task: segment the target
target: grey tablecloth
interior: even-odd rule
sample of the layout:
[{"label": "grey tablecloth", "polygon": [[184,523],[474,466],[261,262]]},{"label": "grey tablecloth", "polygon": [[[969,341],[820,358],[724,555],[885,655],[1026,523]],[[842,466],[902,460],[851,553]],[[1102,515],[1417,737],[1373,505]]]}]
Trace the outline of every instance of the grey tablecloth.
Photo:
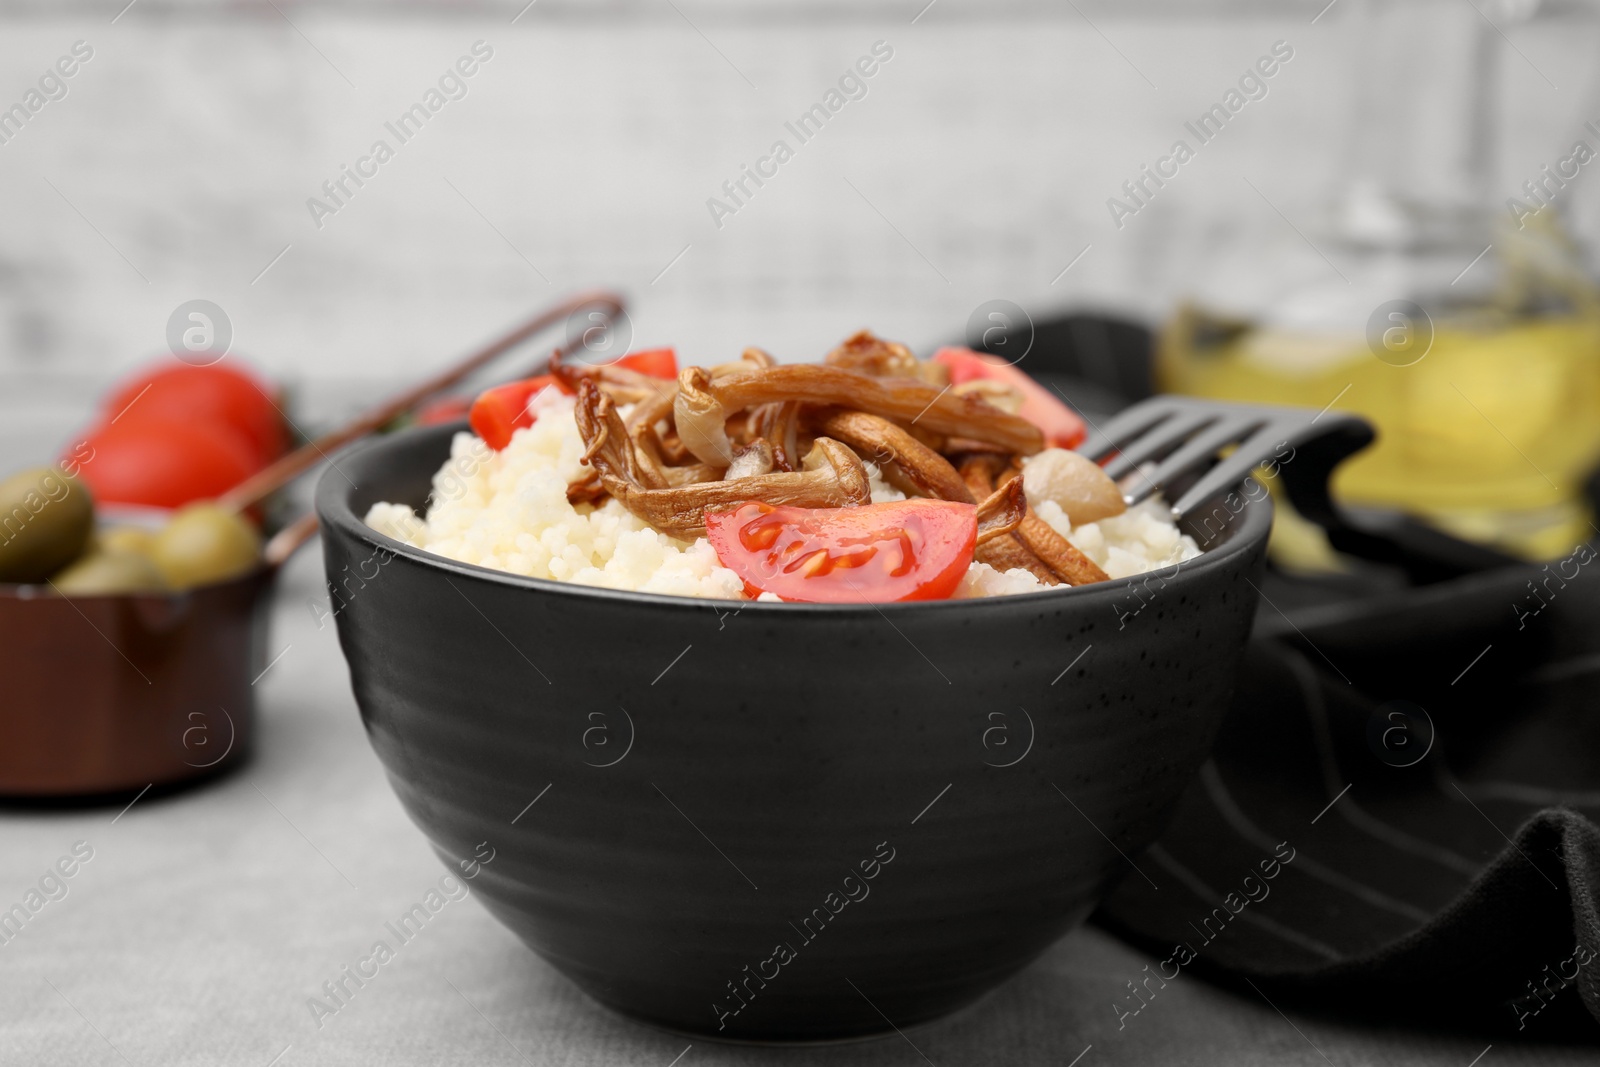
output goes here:
[{"label": "grey tablecloth", "polygon": [[[242,1065],[444,1064],[631,1065],[697,1067],[712,1064],[1052,1064],[1123,1064],[1338,1065],[1406,1063],[1470,1067],[1485,1041],[1369,1029],[1278,1011],[1262,1000],[1243,999],[1187,977],[1172,983],[1121,1031],[1113,1004],[1149,960],[1097,930],[1079,930],[993,996],[955,1018],[877,1042],[778,1050],[731,1046],[664,1033],[618,1018],[585,999],[494,921],[471,896],[450,904],[335,1016],[315,1019],[306,1001],[386,934],[382,925],[420,899],[444,872],[393,796],[362,732],[331,624],[320,630],[308,603],[318,588],[320,554],[309,550],[293,563],[278,593],[270,654],[288,649],[259,683],[262,715],[254,758],[240,770],[203,787],[118,807],[72,810],[0,809],[0,910],[19,900],[54,861],[85,841],[94,857],[76,869],[64,898],[50,902],[0,952],[0,1060],[7,1064]],[[1593,1063],[1594,1049],[1495,1046],[1477,1063]]]}]

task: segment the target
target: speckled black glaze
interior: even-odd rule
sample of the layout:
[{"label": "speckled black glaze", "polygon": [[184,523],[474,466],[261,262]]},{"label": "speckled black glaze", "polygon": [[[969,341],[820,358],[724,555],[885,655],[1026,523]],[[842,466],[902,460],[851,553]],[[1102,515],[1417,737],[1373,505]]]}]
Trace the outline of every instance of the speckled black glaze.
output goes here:
[{"label": "speckled black glaze", "polygon": [[[490,571],[411,549],[369,530],[358,518],[379,499],[421,505],[455,426],[404,432],[342,459],[316,492],[340,637],[365,726],[403,804],[449,866],[494,850],[470,886],[502,922],[598,1001],[659,1026],[745,1040],[815,1040],[870,1034],[929,1020],[972,1001],[1024,966],[1088,913],[1151,840],[1204,756],[1231,692],[1257,598],[1247,580],[1259,565],[1271,519],[1266,503],[1243,506],[1213,549],[1166,580],[1100,586],[980,601],[873,606],[744,605],[588,589]],[[859,864],[893,852],[867,881]]]}]

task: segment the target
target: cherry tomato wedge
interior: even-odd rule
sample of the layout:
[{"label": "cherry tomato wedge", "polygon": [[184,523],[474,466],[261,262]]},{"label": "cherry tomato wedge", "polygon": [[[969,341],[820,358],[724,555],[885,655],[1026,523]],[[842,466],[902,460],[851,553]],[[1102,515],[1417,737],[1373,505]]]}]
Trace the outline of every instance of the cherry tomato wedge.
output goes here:
[{"label": "cherry tomato wedge", "polygon": [[676,379],[678,375],[678,367],[674,348],[667,347],[634,352],[617,360],[616,366],[632,370],[649,376],[666,379]]},{"label": "cherry tomato wedge", "polygon": [[115,419],[118,426],[132,421],[185,422],[204,421],[231,427],[250,443],[259,466],[265,466],[283,453],[287,441],[283,419],[274,400],[272,387],[231,361],[202,366],[190,365],[174,359],[157,365],[123,383],[107,397],[101,409],[105,420]]},{"label": "cherry tomato wedge", "polygon": [[706,514],[707,536],[723,566],[739,574],[750,597],[768,591],[786,600],[817,603],[861,603],[946,599],[954,592],[972,560],[977,530],[975,505],[918,498],[856,507],[812,509],[748,502],[729,510]]},{"label": "cherry tomato wedge", "polygon": [[534,425],[535,416],[527,410],[528,402],[539,392],[551,385],[568,392],[552,375],[542,375],[491,388],[480,394],[471,405],[469,416],[470,427],[492,449],[498,451],[507,446],[516,430]]},{"label": "cherry tomato wedge", "polygon": [[1014,387],[1022,393],[1024,400],[1019,415],[1042,429],[1050,446],[1071,449],[1081,443],[1088,436],[1084,421],[1047,389],[1024,372],[996,356],[963,348],[943,348],[934,355],[934,361],[949,367],[953,386],[976,380],[993,380]]}]

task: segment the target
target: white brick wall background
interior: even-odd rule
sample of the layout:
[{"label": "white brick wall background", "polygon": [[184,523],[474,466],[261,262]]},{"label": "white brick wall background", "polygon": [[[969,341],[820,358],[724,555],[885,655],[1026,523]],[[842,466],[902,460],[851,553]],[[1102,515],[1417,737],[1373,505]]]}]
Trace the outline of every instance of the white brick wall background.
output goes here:
[{"label": "white brick wall background", "polygon": [[[810,358],[863,324],[922,346],[958,334],[976,303],[1007,296],[1037,314],[1089,304],[1157,318],[1191,287],[1222,242],[1258,242],[1264,250],[1300,240],[1249,183],[1309,230],[1319,204],[1358,171],[1372,168],[1417,195],[1451,191],[1462,148],[1470,40],[1486,2],[1417,0],[1365,30],[1352,20],[1360,0],[1343,0],[1311,25],[1326,0],[1186,5],[939,1],[912,22],[926,0],[827,5],[640,0],[588,5],[541,0],[511,24],[522,4],[137,3],[113,24],[119,3],[0,3],[0,106],[13,102],[79,38],[95,55],[0,153],[0,391],[117,371],[163,348],[166,317],[181,301],[204,296],[231,314],[237,351],[296,381],[411,378],[570,288],[609,283],[630,292],[637,340],[675,343],[692,358],[718,358],[754,342],[788,358]],[[1496,179],[1500,200],[1600,118],[1593,55],[1600,32],[1587,8],[1569,3],[1524,26],[1506,23]],[[1255,101],[1123,230],[1112,226],[1105,202],[1279,38],[1296,54]],[[495,49],[462,100],[451,102],[318,231],[305,204],[479,38]],[[720,230],[704,203],[785,131],[877,39],[891,43],[895,57]],[[1582,187],[1571,198],[1585,232],[1598,237]]]}]

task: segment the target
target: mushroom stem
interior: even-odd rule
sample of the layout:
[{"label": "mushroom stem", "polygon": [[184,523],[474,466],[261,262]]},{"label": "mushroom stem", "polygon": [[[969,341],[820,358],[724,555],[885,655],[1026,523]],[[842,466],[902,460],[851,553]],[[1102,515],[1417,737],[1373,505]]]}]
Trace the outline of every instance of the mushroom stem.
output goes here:
[{"label": "mushroom stem", "polygon": [[655,429],[661,421],[672,416],[678,388],[676,381],[662,383],[664,387],[638,403],[625,421],[630,436],[637,440],[640,433],[646,429]]},{"label": "mushroom stem", "polygon": [[843,443],[819,437],[805,460],[803,471],[668,486],[646,484],[639,479],[652,473],[640,460],[626,435],[613,401],[590,380],[580,382],[576,412],[579,429],[588,447],[584,460],[595,467],[606,490],[632,513],[664,534],[687,539],[703,535],[705,512],[750,501],[806,507],[858,506],[870,502],[870,483],[860,459]]},{"label": "mushroom stem", "polygon": [[681,435],[686,409],[709,434],[713,414],[719,430],[727,414],[760,404],[790,399],[809,404],[842,406],[901,422],[919,424],[934,432],[1002,446],[1009,451],[1032,455],[1044,447],[1042,432],[1032,423],[1001,411],[976,396],[960,396],[910,378],[878,378],[845,369],[814,364],[790,364],[707,379],[702,371],[696,385],[705,395],[686,404],[683,393],[693,368],[680,375],[680,397],[676,407]]},{"label": "mushroom stem", "polygon": [[996,490],[977,505],[976,515],[978,523],[976,544],[981,547],[999,538],[1006,537],[1018,528],[1024,520],[1027,513],[1027,503],[1024,489],[1019,480],[1014,479]]},{"label": "mushroom stem", "polygon": [[[1024,544],[1013,530],[1009,535],[994,538],[976,547],[975,559],[999,571],[1022,569],[1029,571],[1043,584],[1053,586],[1061,584],[1061,580],[1049,566]],[[1003,457],[982,454],[969,456],[961,462],[960,474],[972,494],[986,497],[993,492],[995,471],[1004,461]]]},{"label": "mushroom stem", "polygon": [[[1016,533],[1016,537],[1029,551],[1037,557],[1064,583],[1073,586],[1109,581],[1109,576],[1091,559],[1041,518],[1030,506]],[[999,480],[1002,485],[1023,480],[1020,461],[1013,457],[1005,469],[1000,472]]]},{"label": "mushroom stem", "polygon": [[799,441],[798,437],[800,406],[796,401],[761,405],[749,410],[747,421],[747,433],[766,438],[772,443],[774,451],[774,466],[776,470],[791,471],[797,469],[799,457]]},{"label": "mushroom stem", "polygon": [[974,495],[948,460],[905,430],[884,418],[861,411],[828,410],[816,425],[822,433],[844,442],[866,458],[879,465],[885,479],[906,494],[963,502],[974,502]]},{"label": "mushroom stem", "polygon": [[1030,551],[1037,556],[1066,584],[1074,586],[1109,581],[1109,575],[1029,508],[1017,531],[1017,536]]}]

